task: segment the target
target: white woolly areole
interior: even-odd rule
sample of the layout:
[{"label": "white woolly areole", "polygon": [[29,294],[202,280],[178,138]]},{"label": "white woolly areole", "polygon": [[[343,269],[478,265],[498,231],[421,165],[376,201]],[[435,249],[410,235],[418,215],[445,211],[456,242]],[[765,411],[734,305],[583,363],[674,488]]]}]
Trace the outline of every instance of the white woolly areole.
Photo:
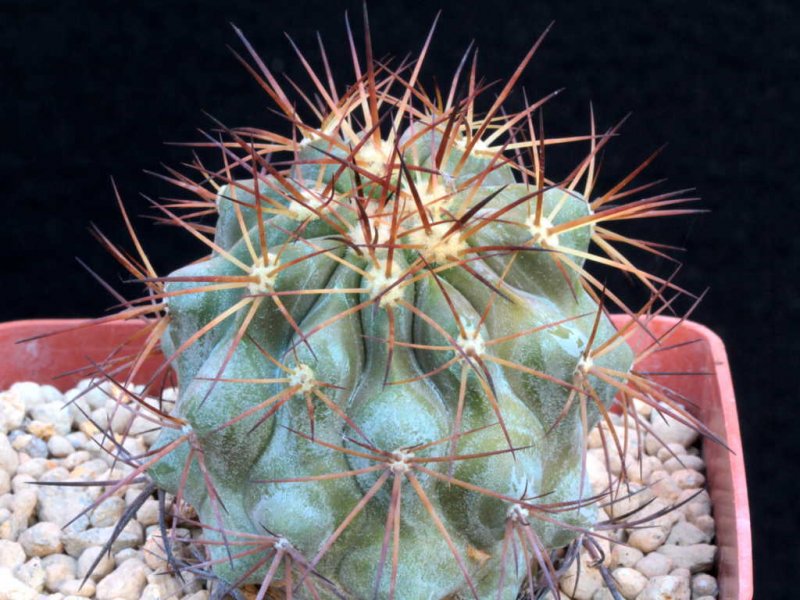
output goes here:
[{"label": "white woolly areole", "polygon": [[257,281],[249,283],[247,287],[248,291],[252,294],[265,293],[271,290],[277,277],[277,273],[274,273],[275,268],[278,264],[277,255],[270,253],[266,253],[266,262],[263,256],[255,259],[254,264],[250,267],[249,276],[257,278]]},{"label": "white woolly areole", "polygon": [[469,247],[466,241],[462,240],[458,231],[454,231],[446,235],[453,226],[453,222],[440,222],[430,226],[430,233],[422,229],[415,231],[411,237],[414,244],[420,246],[419,250],[426,261],[434,263],[443,263],[453,259],[458,260],[459,254]]},{"label": "white woolly areole", "polygon": [[383,176],[387,169],[387,165],[392,152],[391,145],[386,141],[381,139],[377,146],[371,138],[356,152],[355,161],[357,166],[377,176]]},{"label": "white woolly areole", "polygon": [[[448,208],[452,197],[451,191],[444,185],[440,182],[436,181],[431,184],[430,181],[421,181],[414,184],[417,197],[429,214],[432,220],[436,222],[444,218],[443,211]],[[405,212],[417,213],[417,209],[411,185],[404,178],[402,182],[402,191],[404,199],[414,208]]]},{"label": "white woolly areole", "polygon": [[396,262],[392,262],[389,268],[389,276],[386,275],[387,260],[378,259],[376,264],[368,271],[366,281],[366,287],[371,298],[375,298],[382,294],[379,305],[384,306],[393,304],[402,297],[402,288],[400,284],[394,285],[399,279],[402,271]]},{"label": "white woolly areole", "polygon": [[315,220],[320,218],[318,213],[322,210],[326,203],[320,194],[310,190],[301,190],[301,196],[302,204],[296,200],[289,205],[290,218],[298,221]]},{"label": "white woolly areole", "polygon": [[529,516],[529,510],[517,504],[512,504],[509,508],[507,512],[507,518],[515,522],[526,523]]},{"label": "white woolly areole", "polygon": [[486,351],[485,343],[478,329],[471,325],[464,325],[464,336],[460,335],[457,339],[458,346],[462,348],[464,352],[468,355],[481,357]]},{"label": "white woolly areole", "polygon": [[305,393],[313,391],[315,384],[315,375],[313,370],[307,365],[302,363],[290,370],[289,377],[289,387],[300,386],[300,388],[296,393]]},{"label": "white woolly areole", "polygon": [[593,361],[591,356],[581,356],[578,361],[575,368],[574,373],[575,377],[579,379],[583,379],[587,377],[589,373],[593,366]]},{"label": "white woolly areole", "polygon": [[[494,155],[498,152],[482,140],[477,140],[471,148],[471,152],[475,154]],[[469,142],[466,137],[461,137],[456,140],[455,144],[458,149],[462,151],[466,151]]]},{"label": "white woolly areole", "polygon": [[397,450],[392,453],[392,460],[389,464],[389,469],[395,474],[403,474],[410,470],[410,466],[409,461],[414,457],[413,453],[402,450]]},{"label": "white woolly areole", "polygon": [[[369,223],[370,233],[375,236],[372,243],[377,244],[384,244],[389,242],[391,238],[391,221],[375,217],[369,216]],[[349,229],[348,236],[351,242],[355,245],[361,247],[369,245],[360,221],[358,221]],[[386,252],[386,248],[378,248],[376,252]]]},{"label": "white woolly areole", "polygon": [[284,537],[279,537],[275,542],[273,546],[275,550],[284,550],[284,551],[292,549],[292,544]]},{"label": "white woolly areole", "polygon": [[550,229],[553,225],[550,220],[543,216],[540,217],[538,226],[536,223],[536,215],[532,214],[526,221],[526,225],[531,233],[532,238],[535,243],[545,247],[553,247],[558,246],[559,240],[558,235],[550,233]]}]

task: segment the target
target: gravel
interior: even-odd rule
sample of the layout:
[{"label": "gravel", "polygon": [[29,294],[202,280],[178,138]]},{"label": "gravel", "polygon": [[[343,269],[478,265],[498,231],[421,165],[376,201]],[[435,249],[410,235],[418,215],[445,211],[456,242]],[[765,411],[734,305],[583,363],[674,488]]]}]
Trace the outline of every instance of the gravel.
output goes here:
[{"label": "gravel", "polygon": [[[35,485],[31,483],[68,483],[116,479],[129,472],[129,467],[115,463],[104,449],[112,444],[100,434],[95,424],[127,435],[123,445],[132,455],[144,453],[155,439],[151,425],[128,410],[114,409],[119,392],[84,381],[64,394],[50,386],[23,381],[0,393],[0,599],[31,600],[77,600],[82,597],[103,600],[208,600],[209,594],[202,581],[187,573],[182,580],[168,572],[158,526],[158,501],[147,498],[113,544],[109,555],[101,549],[141,488],[113,494],[94,508],[93,504],[104,491],[102,487]],[[649,418],[652,435],[612,415],[617,438],[629,440],[625,457],[606,460],[603,447],[614,447],[608,425],[596,428],[588,438],[587,470],[593,493],[620,490],[605,511],[609,517],[642,508],[633,518],[639,519],[688,500],[679,508],[653,519],[645,526],[604,533],[610,540],[597,539],[604,558],[600,564],[583,550],[565,570],[559,583],[564,600],[607,600],[613,597],[606,587],[601,569],[613,580],[621,596],[627,600],[712,600],[720,593],[712,571],[717,551],[710,499],[705,488],[705,465],[697,446],[697,433],[636,401],[639,414]],[[630,486],[612,486],[624,469]],[[180,536],[191,536],[193,532],[182,530]]]}]

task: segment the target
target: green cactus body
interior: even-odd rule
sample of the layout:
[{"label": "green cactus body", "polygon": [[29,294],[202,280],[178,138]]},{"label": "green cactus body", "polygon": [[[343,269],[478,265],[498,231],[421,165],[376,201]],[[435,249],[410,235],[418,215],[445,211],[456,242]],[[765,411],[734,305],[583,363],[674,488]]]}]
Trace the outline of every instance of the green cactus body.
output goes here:
[{"label": "green cactus body", "polygon": [[634,357],[625,342],[610,345],[595,357],[591,351],[615,339],[616,331],[581,284],[579,276],[594,228],[589,203],[580,193],[559,186],[539,191],[496,154],[462,157],[466,144],[447,144],[444,161],[436,166],[444,128],[415,123],[397,140],[396,151],[354,159],[331,142],[305,140],[290,175],[270,173],[230,182],[217,193],[218,218],[212,256],[168,276],[169,320],[161,345],[177,372],[181,393],[172,414],[187,423],[182,429],[164,429],[158,448],[190,432],[194,445],[182,444],[148,470],[161,488],[184,496],[220,544],[209,546],[215,574],[229,583],[261,582],[271,565],[259,553],[237,557],[237,535],[273,535],[309,561],[296,568],[294,581],[309,579],[325,594],[359,598],[515,597],[527,572],[524,553],[507,549],[509,521],[524,521],[545,550],[561,546],[595,521],[594,509],[587,506],[549,512],[540,506],[574,501],[591,495],[582,473],[583,437],[601,416],[596,404],[609,405],[618,387],[592,374],[592,364],[627,374]]}]

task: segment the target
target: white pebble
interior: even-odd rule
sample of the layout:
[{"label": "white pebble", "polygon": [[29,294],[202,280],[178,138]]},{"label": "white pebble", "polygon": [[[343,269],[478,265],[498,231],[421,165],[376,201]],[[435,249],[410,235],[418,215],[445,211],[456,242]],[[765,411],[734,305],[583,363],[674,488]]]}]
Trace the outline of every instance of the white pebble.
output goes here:
[{"label": "white pebble", "polygon": [[59,587],[59,592],[68,596],[75,596],[91,598],[95,595],[96,587],[95,583],[91,578],[85,581],[75,578],[77,579],[65,580]]},{"label": "white pebble", "polygon": [[30,410],[31,416],[34,420],[52,424],[57,434],[64,435],[69,434],[72,428],[73,420],[71,413],[61,402],[50,402],[48,403],[35,406]]},{"label": "white pebble", "polygon": [[656,453],[656,457],[664,463],[673,458],[686,456],[686,449],[682,444],[676,443],[669,443],[662,447],[659,447]]},{"label": "white pebble", "polygon": [[0,393],[0,434],[4,434],[20,427],[23,422],[26,410],[24,399],[17,393],[10,390]]},{"label": "white pebble", "polygon": [[649,578],[666,575],[672,570],[673,564],[672,559],[665,555],[658,552],[652,552],[637,562],[635,568],[640,572]]},{"label": "white pebble", "polygon": [[693,596],[709,596],[716,597],[719,592],[718,584],[716,578],[711,575],[704,573],[693,575],[692,579],[691,588]]},{"label": "white pebble", "polygon": [[682,489],[692,489],[701,488],[705,482],[705,477],[698,471],[691,469],[681,469],[672,473],[671,477],[677,486]]},{"label": "white pebble", "polygon": [[679,457],[673,457],[665,461],[664,462],[664,468],[667,472],[672,473],[681,469],[692,469],[696,471],[701,471],[705,470],[705,463],[701,457],[687,454]]},{"label": "white pebble", "polygon": [[[114,558],[100,546],[92,546],[84,550],[80,555],[77,562],[77,577],[82,579],[88,576],[96,581],[108,574],[115,568]],[[99,555],[103,555],[102,556],[92,571],[92,567]]]},{"label": "white pebble", "polygon": [[[596,567],[592,566],[593,562],[586,552],[579,555],[579,559],[572,562],[567,571],[560,579],[560,588],[563,593],[576,600],[591,600],[595,591],[600,588],[603,583],[602,575]],[[578,578],[578,561],[580,561],[580,575]]]},{"label": "white pebble", "polygon": [[689,522],[685,521],[680,521],[674,525],[667,540],[667,544],[672,544],[680,546],[686,546],[701,543],[706,543],[711,541],[711,537],[696,526]]},{"label": "white pebble", "polygon": [[612,574],[619,592],[626,600],[633,600],[644,588],[649,580],[646,577],[634,569],[630,568],[622,567],[614,570]]},{"label": "white pebble", "polygon": [[0,567],[10,569],[12,570],[25,562],[25,552],[23,548],[18,542],[9,540],[0,540]]},{"label": "white pebble", "polygon": [[8,438],[5,434],[0,433],[0,470],[4,470],[11,476],[15,475],[19,463],[19,459]]},{"label": "white pebble", "polygon": [[53,435],[48,441],[48,448],[51,455],[57,458],[64,458],[71,454],[74,450],[74,448],[70,442],[66,437],[59,435]]},{"label": "white pebble", "polygon": [[19,542],[29,557],[44,557],[53,554],[59,553],[63,550],[62,535],[62,530],[57,524],[50,522],[39,522],[26,530],[19,536]]},{"label": "white pebble", "polygon": [[46,576],[45,571],[42,565],[42,561],[40,557],[35,557],[14,569],[14,573],[15,577],[26,585],[34,589],[38,592],[44,591]]},{"label": "white pebble", "polygon": [[687,546],[679,546],[667,544],[659,549],[659,552],[671,558],[675,567],[688,569],[693,573],[697,573],[703,571],[707,571],[713,566],[717,548],[716,546],[707,544],[695,544]]},{"label": "white pebble", "polygon": [[57,592],[59,587],[63,581],[76,578],[76,562],[74,558],[61,554],[55,554],[45,557],[42,561],[46,576],[46,584],[47,589],[54,593]]},{"label": "white pebble", "polygon": [[96,596],[98,600],[139,600],[141,592],[146,584],[148,569],[139,559],[129,559],[123,563],[115,570],[100,581],[96,588]]},{"label": "white pebble", "polygon": [[90,519],[92,527],[105,527],[114,525],[120,520],[125,508],[125,501],[121,498],[117,496],[111,496],[104,501],[92,511]]},{"label": "white pebble", "polygon": [[637,596],[636,600],[691,600],[690,591],[686,581],[682,578],[668,575],[651,578],[641,593]]},{"label": "white pebble", "polygon": [[[66,531],[63,540],[66,553],[73,557],[78,557],[88,548],[94,546],[103,546],[112,534],[114,527],[93,528],[78,532]],[[125,548],[137,547],[143,541],[143,533],[139,524],[131,520],[125,527],[120,534],[114,541],[111,548],[113,554]]]},{"label": "white pebble", "polygon": [[699,433],[695,430],[679,422],[672,419],[665,414],[653,411],[650,417],[651,423],[652,435],[647,435],[647,451],[653,455],[661,444],[677,443],[686,448],[690,446],[698,439]]},{"label": "white pebble", "polygon": [[20,581],[15,577],[10,569],[4,567],[0,567],[0,598],[7,598],[11,600],[36,600],[38,597],[38,593],[35,589],[31,588]]},{"label": "white pebble", "polygon": [[610,567],[632,567],[643,557],[643,553],[638,549],[629,546],[619,545],[615,545],[612,550]]}]

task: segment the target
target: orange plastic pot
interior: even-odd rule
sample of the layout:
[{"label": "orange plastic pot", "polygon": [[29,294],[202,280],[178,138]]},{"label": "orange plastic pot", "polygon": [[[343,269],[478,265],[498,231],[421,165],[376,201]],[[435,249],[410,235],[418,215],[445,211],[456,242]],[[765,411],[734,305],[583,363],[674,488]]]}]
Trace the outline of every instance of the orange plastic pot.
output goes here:
[{"label": "orange plastic pot", "polygon": [[[707,477],[717,528],[718,559],[717,572],[721,600],[753,600],[752,551],[748,499],[739,425],[731,377],[724,345],[718,336],[700,324],[659,316],[648,325],[657,337],[673,329],[662,350],[653,353],[637,368],[683,396],[691,403],[688,408],[725,442],[730,450],[708,440],[704,441],[703,450],[707,466]],[[117,350],[117,356],[135,352],[142,339],[136,335],[142,325],[135,322],[121,322],[71,330],[55,335],[20,344],[16,341],[47,333],[76,327],[86,320],[28,320],[0,324],[0,390],[17,381],[25,380],[51,384],[62,390],[67,390],[86,374],[81,370],[94,361],[101,361]],[[630,340],[633,345],[642,348],[652,343],[652,337],[641,329]],[[159,365],[157,359],[144,366],[142,377],[148,376]],[[628,317],[614,316],[615,323],[624,323]]]}]

